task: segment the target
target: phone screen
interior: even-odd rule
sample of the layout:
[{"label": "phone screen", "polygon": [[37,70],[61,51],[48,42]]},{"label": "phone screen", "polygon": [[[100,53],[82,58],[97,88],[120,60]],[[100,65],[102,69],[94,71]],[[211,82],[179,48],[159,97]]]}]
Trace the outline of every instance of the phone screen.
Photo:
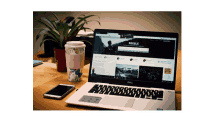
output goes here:
[{"label": "phone screen", "polygon": [[56,95],[61,96],[74,87],[69,86],[59,85],[57,86],[53,89],[47,92],[46,94]]}]

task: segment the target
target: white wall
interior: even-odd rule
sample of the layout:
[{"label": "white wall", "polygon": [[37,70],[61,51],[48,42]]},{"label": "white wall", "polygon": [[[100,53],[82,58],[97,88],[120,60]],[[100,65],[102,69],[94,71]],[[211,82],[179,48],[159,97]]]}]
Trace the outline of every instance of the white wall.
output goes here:
[{"label": "white wall", "polygon": [[[172,32],[179,33],[179,41],[178,48],[181,49],[181,12],[137,12],[139,11],[133,12],[113,12],[115,11],[107,12],[96,11],[94,12],[55,12],[58,16],[61,19],[67,16],[72,16],[76,17],[83,14],[86,15],[91,15],[89,14],[98,15],[100,18],[101,26],[96,22],[92,22],[85,26],[93,29],[111,29],[130,30],[151,31],[168,32]],[[35,54],[39,51],[43,51],[43,44],[42,47],[39,47],[40,41],[41,43],[40,39],[37,41],[35,40],[36,34],[39,30],[36,30],[36,28],[42,27],[42,26],[34,22],[34,32],[33,45],[34,43],[33,50],[33,54]],[[55,19],[51,14],[51,16],[48,15],[49,13],[44,16],[49,16],[48,18],[51,19]],[[99,18],[96,17],[92,17],[91,20],[95,20]],[[38,17],[42,16],[44,15],[38,15],[40,16]]]}]

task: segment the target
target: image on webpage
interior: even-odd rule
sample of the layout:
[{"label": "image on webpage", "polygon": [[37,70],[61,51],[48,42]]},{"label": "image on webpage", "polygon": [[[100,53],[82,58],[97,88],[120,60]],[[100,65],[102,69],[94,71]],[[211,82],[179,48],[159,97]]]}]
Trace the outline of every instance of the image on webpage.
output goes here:
[{"label": "image on webpage", "polygon": [[115,78],[118,79],[122,79],[126,80],[127,79],[131,79],[135,80],[133,79],[138,79],[139,75],[138,74],[139,70],[139,66],[137,65],[132,65],[120,64],[116,64]]},{"label": "image on webpage", "polygon": [[162,81],[163,69],[162,67],[154,67],[144,66],[140,66],[140,69],[139,76],[141,80],[152,81],[156,81],[160,82]]}]

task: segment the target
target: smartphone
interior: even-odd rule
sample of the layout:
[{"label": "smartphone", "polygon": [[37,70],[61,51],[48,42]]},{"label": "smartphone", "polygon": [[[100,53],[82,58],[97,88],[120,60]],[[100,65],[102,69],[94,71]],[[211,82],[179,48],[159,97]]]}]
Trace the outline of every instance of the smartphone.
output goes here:
[{"label": "smartphone", "polygon": [[63,98],[75,88],[75,85],[61,84],[58,85],[49,91],[44,94],[43,96],[48,98],[61,99]]}]

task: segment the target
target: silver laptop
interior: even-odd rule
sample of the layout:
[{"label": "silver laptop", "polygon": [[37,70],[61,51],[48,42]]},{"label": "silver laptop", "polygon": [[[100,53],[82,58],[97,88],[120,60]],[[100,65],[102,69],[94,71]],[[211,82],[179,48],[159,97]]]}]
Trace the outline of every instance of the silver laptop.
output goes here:
[{"label": "silver laptop", "polygon": [[90,65],[89,78],[87,83],[66,100],[66,103],[70,104],[104,108],[122,110],[175,110],[175,82],[177,58],[178,34],[176,33],[149,32],[143,31],[135,31],[100,29],[96,29],[94,32],[94,38],[92,60]]}]

